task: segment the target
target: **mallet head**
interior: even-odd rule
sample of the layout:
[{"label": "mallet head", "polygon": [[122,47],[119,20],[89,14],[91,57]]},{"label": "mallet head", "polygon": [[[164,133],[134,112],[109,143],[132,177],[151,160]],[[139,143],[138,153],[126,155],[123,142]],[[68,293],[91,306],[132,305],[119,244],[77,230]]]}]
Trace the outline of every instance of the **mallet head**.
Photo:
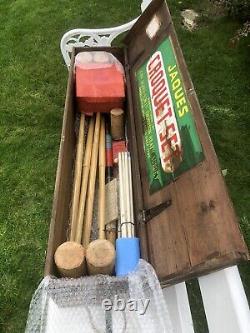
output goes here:
[{"label": "mallet head", "polygon": [[54,256],[55,262],[59,272],[64,277],[77,278],[83,275],[84,274],[85,266],[85,251],[82,245],[78,243],[70,241],[69,241],[60,245],[57,249]]},{"label": "mallet head", "polygon": [[107,274],[111,275],[113,271],[114,267],[115,259],[115,250],[114,246],[110,241],[103,239],[99,239],[90,243],[87,248],[86,253],[86,257],[88,272],[90,275],[101,274]]}]

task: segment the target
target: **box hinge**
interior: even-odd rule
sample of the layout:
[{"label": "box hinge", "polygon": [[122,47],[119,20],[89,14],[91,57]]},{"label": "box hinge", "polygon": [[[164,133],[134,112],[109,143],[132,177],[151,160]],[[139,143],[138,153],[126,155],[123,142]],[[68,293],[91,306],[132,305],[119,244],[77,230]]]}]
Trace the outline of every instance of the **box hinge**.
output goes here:
[{"label": "box hinge", "polygon": [[170,206],[171,206],[172,202],[172,200],[170,199],[152,208],[148,209],[143,209],[139,214],[139,219],[138,217],[139,223],[146,223],[150,221],[152,219],[157,216]]}]

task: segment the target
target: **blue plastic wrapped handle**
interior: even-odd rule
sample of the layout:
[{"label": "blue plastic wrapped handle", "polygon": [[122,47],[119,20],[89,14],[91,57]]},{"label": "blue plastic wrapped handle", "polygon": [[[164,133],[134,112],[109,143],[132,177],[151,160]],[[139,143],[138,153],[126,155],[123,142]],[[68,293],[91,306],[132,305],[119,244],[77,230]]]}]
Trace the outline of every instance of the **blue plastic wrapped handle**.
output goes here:
[{"label": "blue plastic wrapped handle", "polygon": [[139,238],[118,238],[116,241],[116,262],[115,267],[116,275],[119,276],[123,276],[135,270],[138,264],[140,257],[140,251]]}]

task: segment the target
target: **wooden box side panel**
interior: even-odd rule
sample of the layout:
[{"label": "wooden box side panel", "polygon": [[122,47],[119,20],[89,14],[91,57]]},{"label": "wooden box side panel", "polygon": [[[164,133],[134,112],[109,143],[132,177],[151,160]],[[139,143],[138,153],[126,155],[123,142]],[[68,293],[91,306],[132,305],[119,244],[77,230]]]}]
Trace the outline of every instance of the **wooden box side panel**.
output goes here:
[{"label": "wooden box side panel", "polygon": [[75,122],[74,99],[74,87],[73,66],[71,65],[68,80],[65,105],[63,120],[59,153],[57,169],[53,203],[47,252],[45,267],[45,276],[51,274],[56,275],[57,273],[54,261],[54,254],[57,247],[66,240],[68,226],[69,222],[70,206],[72,183],[72,175],[75,147]]}]

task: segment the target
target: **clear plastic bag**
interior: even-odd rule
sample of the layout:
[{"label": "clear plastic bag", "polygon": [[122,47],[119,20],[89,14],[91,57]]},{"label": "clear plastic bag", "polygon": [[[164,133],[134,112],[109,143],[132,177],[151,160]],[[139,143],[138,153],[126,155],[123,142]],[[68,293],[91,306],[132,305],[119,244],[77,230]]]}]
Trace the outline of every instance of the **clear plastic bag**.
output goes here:
[{"label": "clear plastic bag", "polygon": [[143,260],[140,260],[137,270],[123,278],[101,275],[76,279],[57,278],[48,276],[43,279],[35,293],[31,301],[28,319],[25,333],[65,333],[72,332],[76,333],[81,332],[92,333],[96,332],[100,333],[109,332],[117,333],[150,332],[173,333],[172,326],[167,308],[160,285],[152,266]]},{"label": "clear plastic bag", "polygon": [[122,65],[115,56],[110,53],[103,51],[84,51],[86,52],[81,52],[76,55],[75,60],[75,68],[77,67],[84,70],[93,69],[105,68],[109,68],[115,65],[115,69],[124,75],[124,70]]}]

